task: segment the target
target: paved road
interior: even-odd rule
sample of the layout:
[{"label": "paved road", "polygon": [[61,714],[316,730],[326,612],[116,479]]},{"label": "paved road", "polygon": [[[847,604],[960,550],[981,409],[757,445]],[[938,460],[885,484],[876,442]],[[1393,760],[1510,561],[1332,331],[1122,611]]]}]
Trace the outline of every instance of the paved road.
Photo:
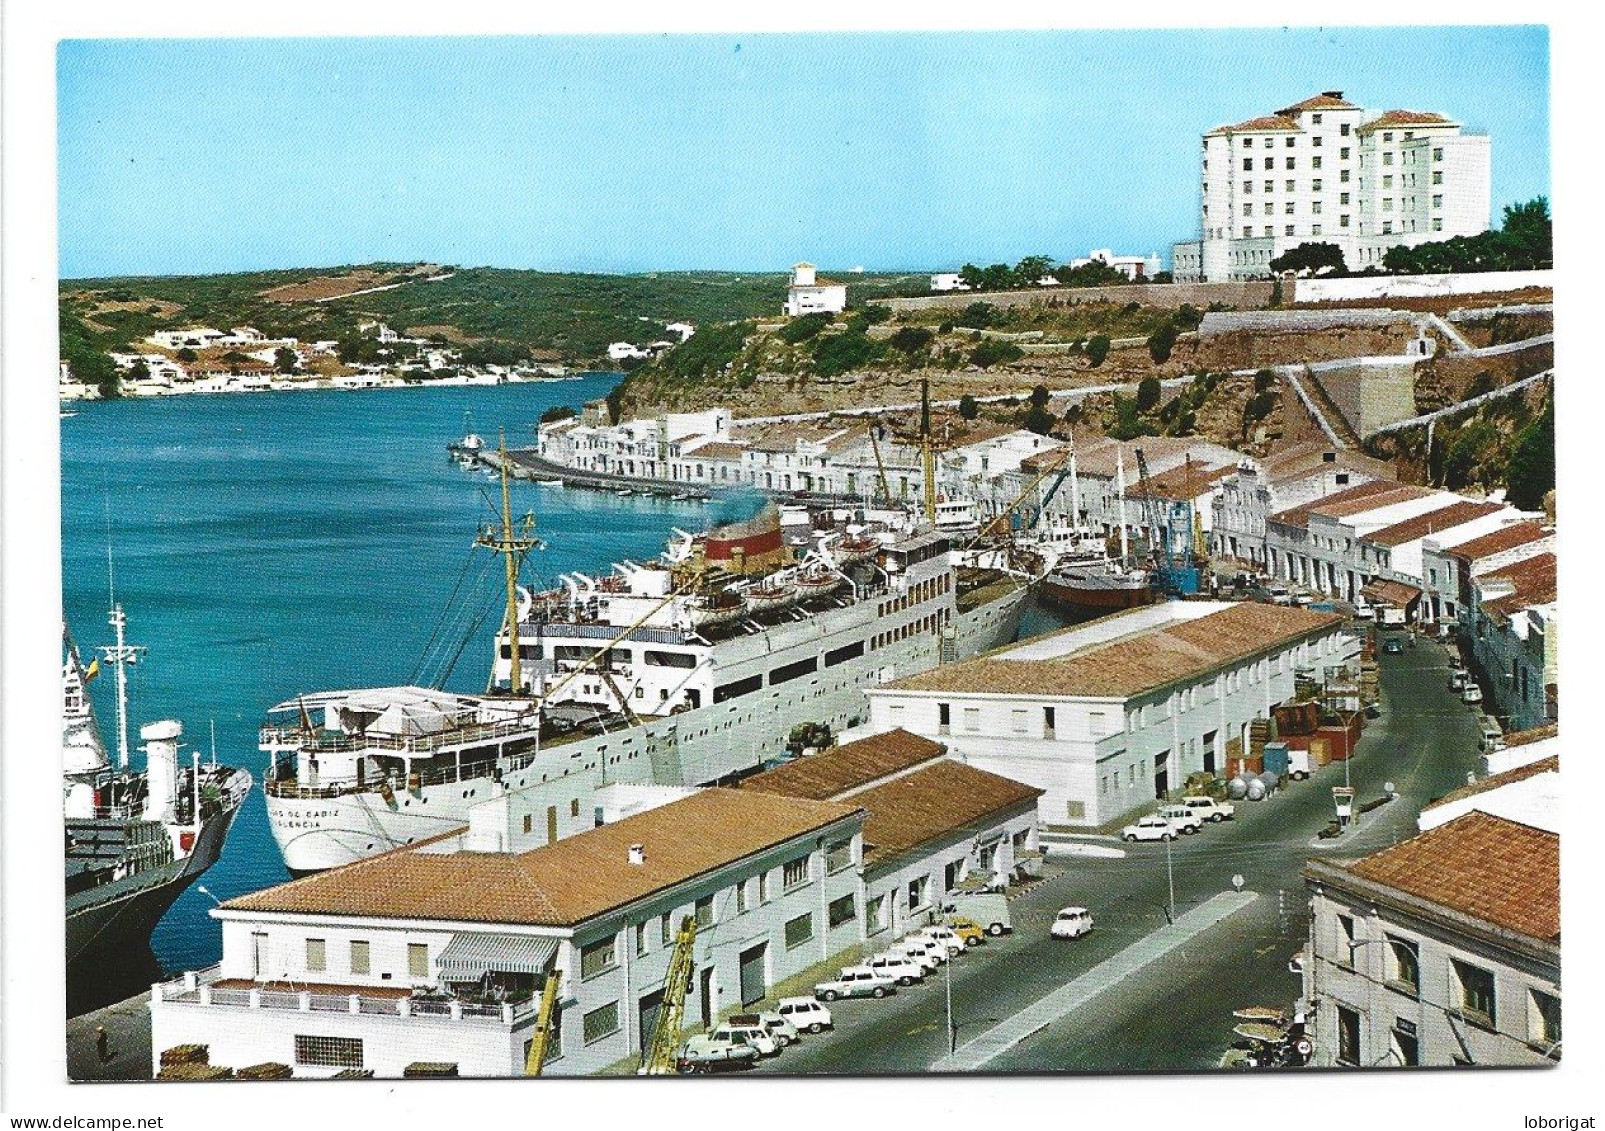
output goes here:
[{"label": "paved road", "polygon": [[[1335,763],[1263,802],[1239,804],[1237,819],[1175,842],[1171,851],[1178,914],[1227,889],[1235,873],[1262,898],[1143,972],[1130,978],[990,1062],[988,1072],[1165,1071],[1212,1068],[1232,1039],[1230,1010],[1249,1004],[1291,1005],[1299,990],[1298,978],[1287,971],[1287,959],[1302,946],[1307,930],[1307,901],[1300,872],[1309,855],[1358,856],[1414,834],[1416,815],[1425,803],[1462,783],[1476,765],[1479,730],[1475,715],[1448,690],[1448,659],[1442,648],[1424,643],[1401,655],[1381,655],[1382,715],[1369,726],[1349,771],[1361,801],[1379,797],[1389,779],[1398,787],[1399,800],[1363,816],[1360,825],[1336,841],[1315,839],[1333,815],[1330,787],[1343,782],[1343,765]],[[951,966],[953,1005],[960,1045],[1059,988],[1164,925],[1168,893],[1165,849],[1159,844],[1136,844],[1125,859],[1077,858],[1013,901],[1016,933],[963,956]],[[760,1068],[763,1073],[901,1073],[925,1071],[948,1050],[942,976],[884,999],[835,1002],[836,1033],[812,1038]],[[1099,924],[1091,935],[1067,944],[1046,937],[1054,911],[1072,903],[1092,908]]]}]

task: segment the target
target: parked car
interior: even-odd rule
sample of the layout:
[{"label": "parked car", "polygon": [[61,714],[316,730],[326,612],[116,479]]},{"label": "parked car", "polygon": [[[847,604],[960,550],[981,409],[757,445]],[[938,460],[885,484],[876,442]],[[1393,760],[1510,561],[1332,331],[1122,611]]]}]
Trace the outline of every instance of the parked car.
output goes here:
[{"label": "parked car", "polygon": [[789,997],[780,999],[775,1012],[790,1022],[797,1030],[817,1034],[827,1029],[833,1029],[833,1020],[830,1010],[813,998],[801,997]]},{"label": "parked car", "polygon": [[1482,720],[1481,727],[1481,749],[1485,752],[1491,752],[1503,749],[1505,745],[1504,734],[1497,722],[1485,715]]},{"label": "parked car", "polygon": [[[952,928],[944,925],[933,925],[920,930],[916,935],[937,942],[949,957],[959,954],[964,950],[967,944],[965,938]],[[972,928],[977,941],[984,940],[984,933],[978,928]]]},{"label": "parked car", "polygon": [[1090,932],[1094,925],[1092,913],[1084,907],[1067,907],[1059,911],[1054,921],[1050,926],[1050,938],[1072,939],[1077,938]]},{"label": "parked car", "polygon": [[959,916],[949,918],[947,926],[958,938],[966,948],[982,945],[986,940],[986,932],[983,927],[972,919],[965,917]]},{"label": "parked car", "polygon": [[717,1039],[709,1034],[692,1036],[682,1047],[676,1061],[677,1070],[683,1074],[701,1074],[750,1068],[756,1064],[759,1058],[759,1052],[753,1046]]},{"label": "parked car", "polygon": [[1364,604],[1355,604],[1353,614],[1354,618],[1358,620],[1371,620],[1375,615],[1375,611],[1371,606]]},{"label": "parked car", "polygon": [[754,1013],[731,1016],[730,1021],[739,1024],[753,1024],[761,1026],[768,1031],[782,1049],[801,1040],[801,1033],[789,1020],[776,1011],[768,1010]]},{"label": "parked car", "polygon": [[1205,795],[1190,795],[1182,798],[1181,803],[1198,814],[1202,819],[1217,823],[1221,821],[1234,819],[1235,807],[1231,802],[1218,801]]},{"label": "parked car", "polygon": [[925,969],[918,963],[906,956],[895,952],[885,952],[869,959],[865,964],[869,968],[895,981],[898,985],[909,986],[924,980]]},{"label": "parked car", "polygon": [[1145,841],[1171,841],[1177,836],[1176,827],[1171,821],[1164,817],[1151,815],[1142,817],[1136,823],[1123,827],[1121,837],[1128,842]]},{"label": "parked car", "polygon": [[896,991],[896,980],[866,966],[844,967],[837,978],[816,984],[814,993],[819,1000],[830,1002],[842,998],[871,996],[878,999]]},{"label": "parked car", "polygon": [[1198,832],[1202,828],[1204,818],[1193,809],[1181,804],[1160,806],[1156,815],[1170,820],[1180,834],[1190,834]]},{"label": "parked car", "polygon": [[754,1048],[763,1057],[778,1055],[783,1046],[769,1031],[765,1026],[752,1017],[750,1023],[741,1021],[739,1015],[721,1022],[710,1034],[717,1041],[726,1041],[737,1044],[746,1044]]},{"label": "parked car", "polygon": [[1460,691],[1464,689],[1469,680],[1469,675],[1464,669],[1453,669],[1450,674],[1449,681],[1449,689],[1453,691]]},{"label": "parked car", "polygon": [[1383,646],[1384,653],[1389,654],[1401,654],[1404,650],[1402,640],[1396,636],[1390,636],[1385,639]]},{"label": "parked car", "polygon": [[919,966],[924,974],[933,973],[949,959],[944,945],[933,940],[915,936],[911,936],[900,941],[888,950],[887,954],[894,957],[902,957]]},{"label": "parked car", "polygon": [[1461,701],[1466,704],[1476,704],[1482,702],[1483,694],[1480,687],[1474,682],[1467,680],[1461,692]]}]

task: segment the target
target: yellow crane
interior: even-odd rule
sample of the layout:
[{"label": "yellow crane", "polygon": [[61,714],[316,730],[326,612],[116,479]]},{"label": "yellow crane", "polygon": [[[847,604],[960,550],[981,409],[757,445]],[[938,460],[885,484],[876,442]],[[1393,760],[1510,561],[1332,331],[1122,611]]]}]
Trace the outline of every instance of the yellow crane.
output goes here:
[{"label": "yellow crane", "polygon": [[530,551],[541,545],[534,535],[534,515],[527,513],[519,530],[514,529],[511,507],[509,475],[510,463],[503,431],[499,433],[498,456],[500,471],[502,509],[500,530],[489,526],[481,532],[475,542],[505,557],[506,608],[505,614],[511,658],[509,693],[514,696],[520,695],[522,687],[521,644],[517,613],[517,582],[520,566]]},{"label": "yellow crane", "polygon": [[667,974],[664,992],[650,1041],[644,1053],[639,1075],[660,1075],[674,1073],[684,1016],[685,1000],[690,988],[694,965],[693,950],[697,928],[694,916],[684,916],[676,936]]},{"label": "yellow crane", "polygon": [[554,967],[545,980],[531,1044],[526,1057],[525,1076],[541,1076],[552,1031],[561,972]]}]

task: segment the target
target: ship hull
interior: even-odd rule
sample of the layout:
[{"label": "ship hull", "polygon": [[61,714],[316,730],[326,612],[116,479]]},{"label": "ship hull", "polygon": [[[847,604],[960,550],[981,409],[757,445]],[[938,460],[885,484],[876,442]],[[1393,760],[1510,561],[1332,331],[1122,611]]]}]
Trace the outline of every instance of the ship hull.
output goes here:
[{"label": "ship hull", "polygon": [[[540,807],[555,803],[565,810],[582,792],[605,784],[632,783],[684,786],[704,785],[755,771],[763,762],[784,752],[792,728],[801,723],[826,723],[836,732],[861,724],[869,715],[864,688],[933,668],[944,660],[939,636],[914,635],[796,683],[783,692],[767,690],[549,748],[524,766],[504,773],[506,789],[544,792]],[[298,797],[267,792],[269,822],[288,869],[297,876],[337,867],[368,856],[453,831],[467,824],[469,808],[491,797],[490,778],[473,778],[395,791],[390,801],[375,791],[351,792],[329,797]],[[953,613],[950,659],[964,659],[1015,640],[1031,589],[1024,584],[970,611]]]},{"label": "ship hull", "polygon": [[1153,603],[1154,595],[1146,581],[1122,582],[1115,579],[1092,581],[1051,574],[1040,583],[1040,594],[1045,603],[1073,609],[1094,609],[1117,610],[1143,606]]}]

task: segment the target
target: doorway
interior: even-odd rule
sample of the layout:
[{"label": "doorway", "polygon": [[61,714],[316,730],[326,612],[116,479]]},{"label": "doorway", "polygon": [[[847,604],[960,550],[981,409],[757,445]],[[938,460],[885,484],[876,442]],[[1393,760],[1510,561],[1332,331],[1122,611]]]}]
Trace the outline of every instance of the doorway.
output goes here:
[{"label": "doorway", "polygon": [[1164,800],[1168,792],[1168,771],[1169,751],[1167,750],[1155,756],[1154,763],[1154,787],[1156,799]]},{"label": "doorway", "polygon": [[711,1029],[716,1011],[714,1004],[714,980],[715,968],[711,965],[700,971],[700,1015],[702,1024],[705,1029]]}]

